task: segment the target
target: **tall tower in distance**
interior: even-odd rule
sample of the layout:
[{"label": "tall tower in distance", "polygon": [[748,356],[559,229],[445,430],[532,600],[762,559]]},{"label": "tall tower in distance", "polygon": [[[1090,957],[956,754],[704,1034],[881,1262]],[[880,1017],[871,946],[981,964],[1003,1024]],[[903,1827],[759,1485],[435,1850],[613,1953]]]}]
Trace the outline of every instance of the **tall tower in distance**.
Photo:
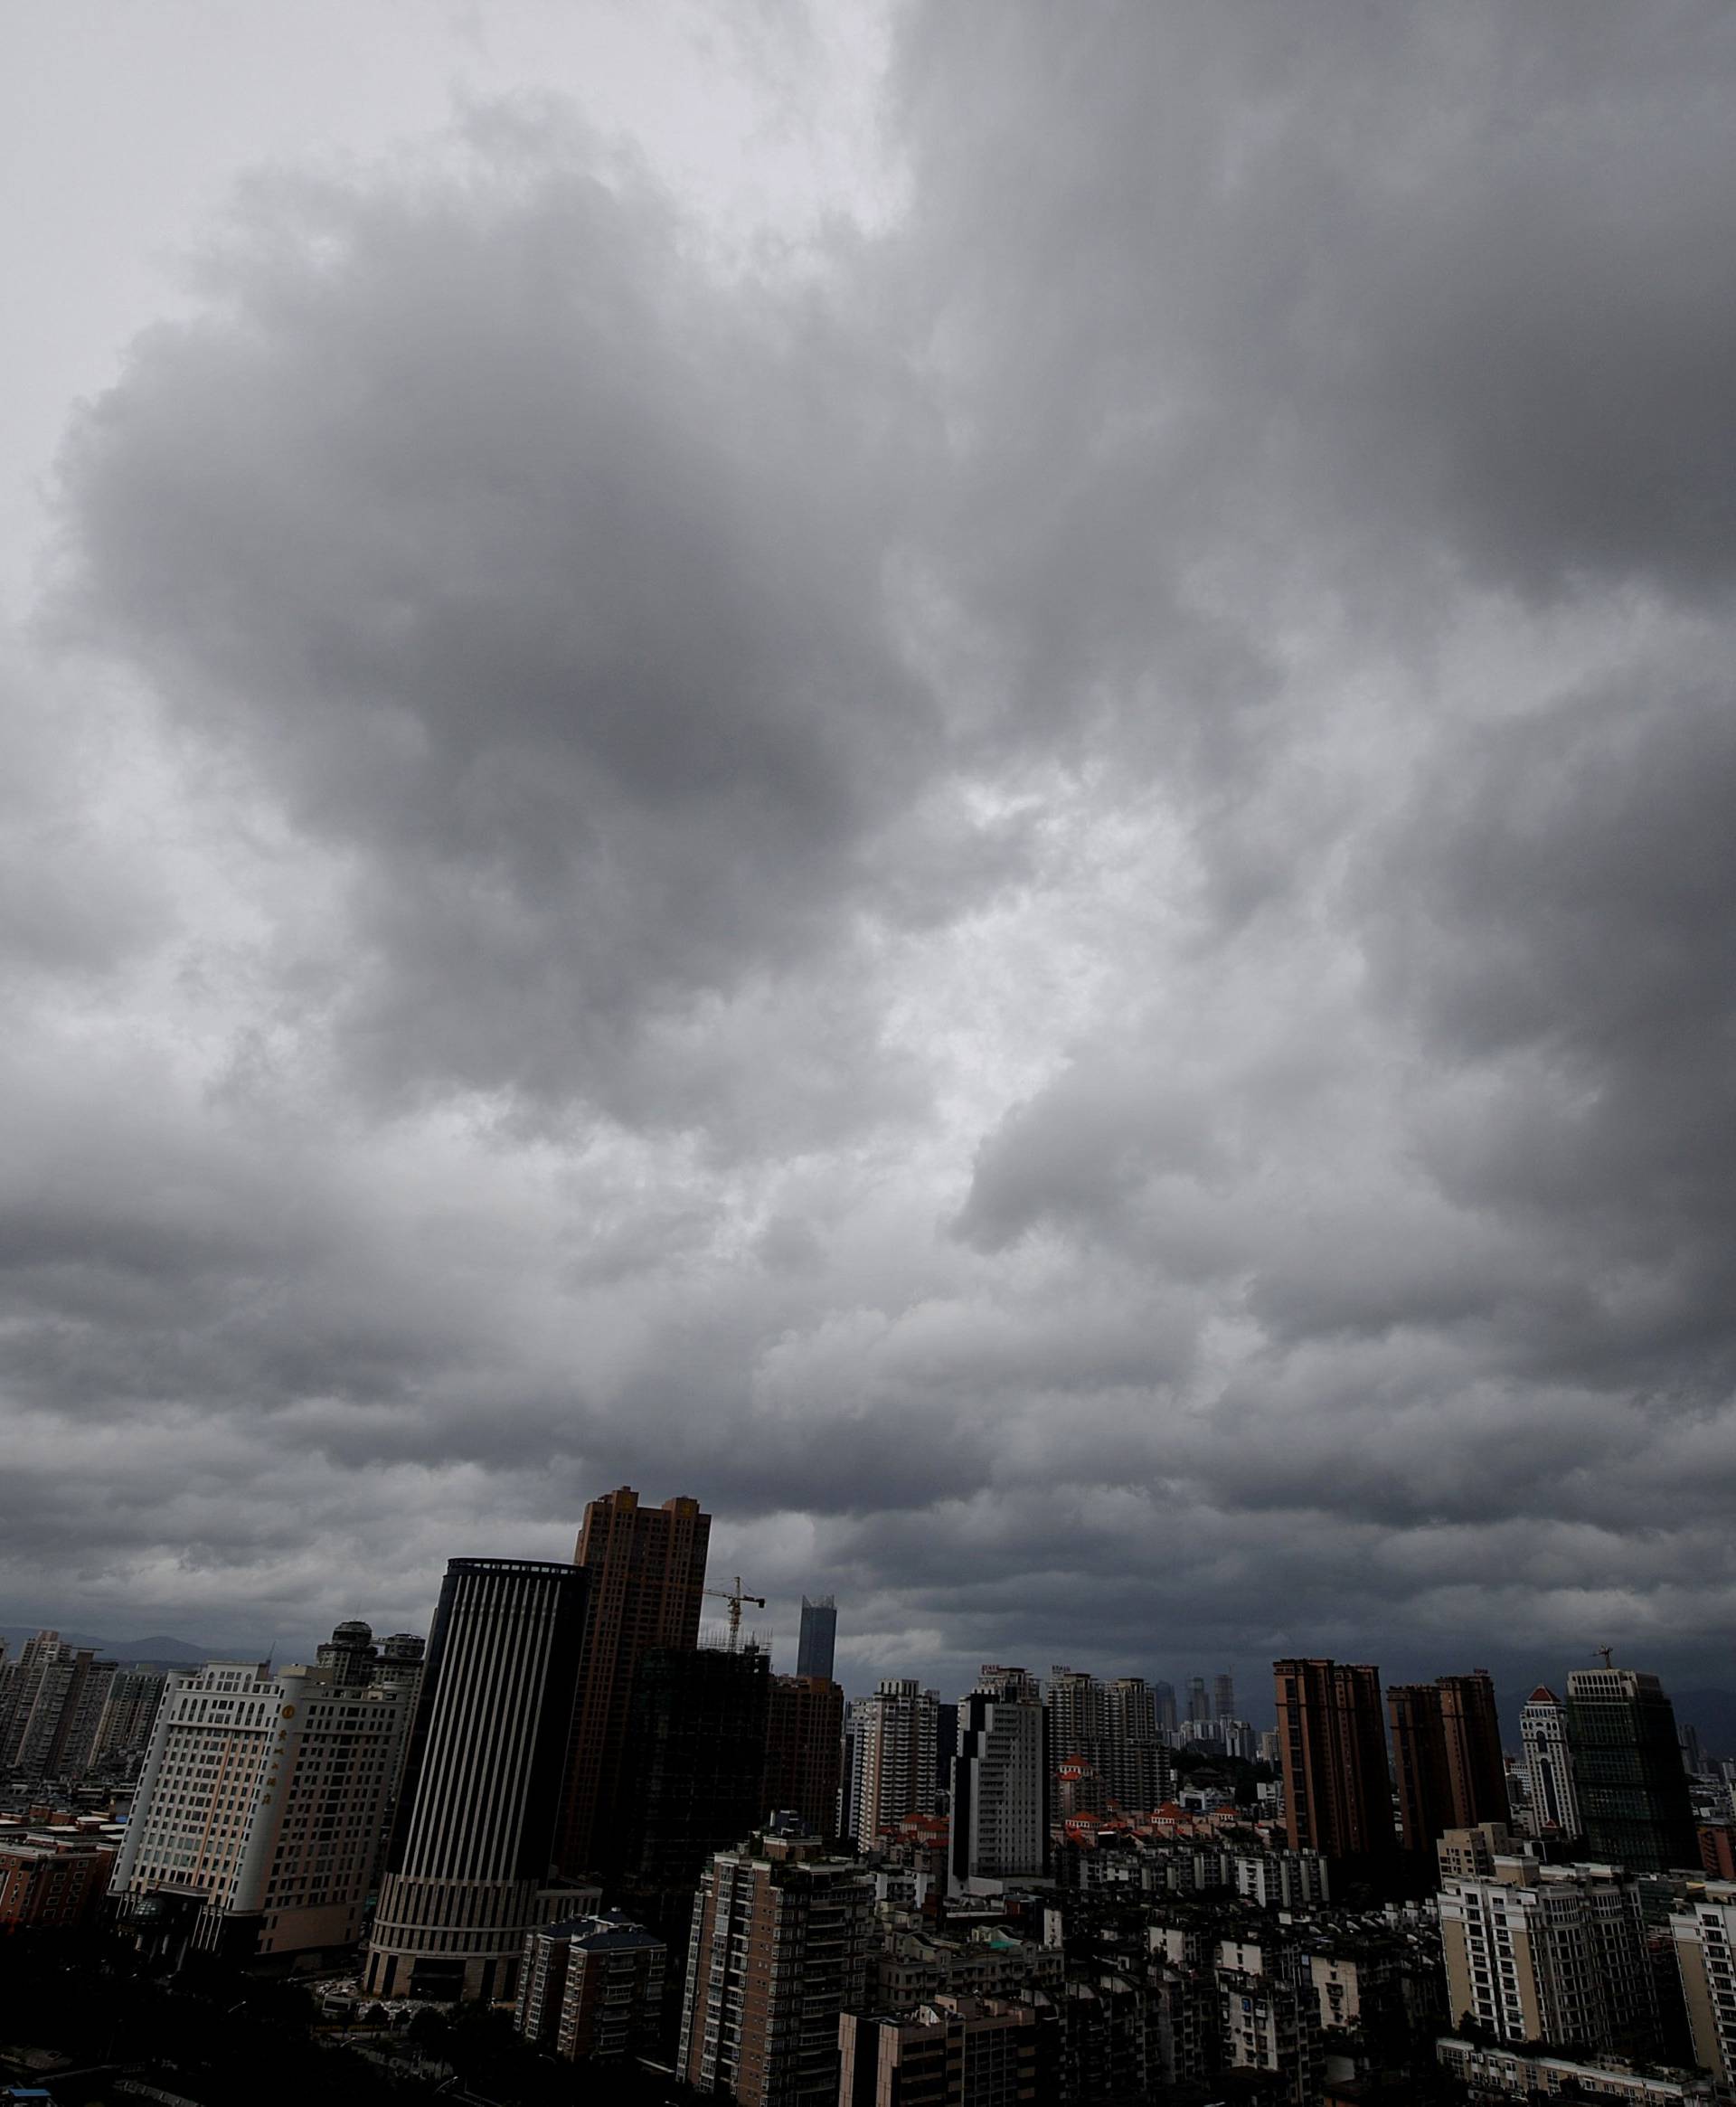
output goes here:
[{"label": "tall tower in distance", "polygon": [[1274,1662],[1278,1741],[1284,1783],[1288,1841],[1292,1849],[1317,1851],[1331,1859],[1361,1861],[1373,1868],[1388,1862],[1394,1843],[1379,1670],[1372,1665],[1339,1664],[1328,1658],[1293,1658]]},{"label": "tall tower in distance", "polygon": [[638,1662],[652,1648],[692,1651],[697,1648],[711,1519],[690,1497],[671,1498],[656,1508],[643,1507],[635,1489],[626,1486],[589,1502],[573,1561],[589,1578],[585,1652],[559,1855],[563,1870],[577,1875],[609,1855],[619,1838],[623,1766]]},{"label": "tall tower in distance", "polygon": [[429,1637],[425,1683],[364,1971],[368,1994],[488,2002],[514,1995],[521,1956],[530,1931],[570,1911],[574,1896],[555,1887],[552,1869],[584,1636],[586,1575],[570,1564],[463,1557],[449,1563]]},{"label": "tall tower in distance", "polygon": [[1552,1834],[1563,1839],[1577,1838],[1582,1830],[1568,1742],[1566,1715],[1562,1704],[1547,1687],[1540,1686],[1533,1691],[1521,1712],[1521,1737],[1533,1832],[1542,1836]]},{"label": "tall tower in distance", "polygon": [[1215,1719],[1219,1721],[1233,1720],[1237,1717],[1234,1680],[1232,1672],[1223,1671],[1215,1676],[1213,1688],[1213,1710]]},{"label": "tall tower in distance", "polygon": [[1672,1704],[1655,1674],[1606,1668],[1570,1672],[1566,1705],[1568,1735],[1586,1847],[1592,1860],[1614,1862],[1633,1872],[1659,1872],[1698,1866],[1700,1854]]},{"label": "tall tower in distance", "polygon": [[806,1596],[802,1597],[797,1675],[835,1680],[836,1612],[835,1598],[829,1594],[811,1602]]}]

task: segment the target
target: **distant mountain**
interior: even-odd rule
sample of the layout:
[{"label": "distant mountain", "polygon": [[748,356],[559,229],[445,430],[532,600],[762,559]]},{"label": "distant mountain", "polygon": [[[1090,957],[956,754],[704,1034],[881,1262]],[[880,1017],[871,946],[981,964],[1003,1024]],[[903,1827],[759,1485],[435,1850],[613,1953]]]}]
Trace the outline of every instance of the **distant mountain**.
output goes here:
[{"label": "distant mountain", "polygon": [[[117,1659],[124,1663],[140,1662],[177,1667],[199,1665],[214,1658],[264,1658],[265,1649],[203,1647],[171,1637],[159,1635],[123,1640],[94,1637],[90,1634],[61,1629],[61,1641],[76,1648],[91,1648],[102,1658]],[[0,1625],[0,1636],[13,1652],[44,1627],[38,1625]]]}]

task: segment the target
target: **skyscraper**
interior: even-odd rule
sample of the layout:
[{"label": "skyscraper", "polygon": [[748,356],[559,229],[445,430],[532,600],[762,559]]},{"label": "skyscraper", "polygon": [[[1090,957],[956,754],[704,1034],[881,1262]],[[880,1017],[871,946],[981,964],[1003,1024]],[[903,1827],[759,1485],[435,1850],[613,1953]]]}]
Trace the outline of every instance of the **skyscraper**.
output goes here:
[{"label": "skyscraper", "polygon": [[802,1599],[797,1675],[832,1680],[835,1675],[836,1611],[834,1596],[828,1595],[811,1602],[805,1595]]},{"label": "skyscraper", "polygon": [[1286,1798],[1287,1828],[1291,1848],[1315,1850],[1332,1859],[1356,1861],[1372,1872],[1387,1863],[1394,1844],[1378,1668],[1338,1663],[1327,1658],[1292,1658],[1274,1663],[1278,1737]]},{"label": "skyscraper", "polygon": [[1212,1718],[1212,1711],[1204,1679],[1201,1675],[1189,1678],[1186,1714],[1187,1722],[1192,1724],[1203,1724]]},{"label": "skyscraper", "polygon": [[1157,1725],[1160,1731],[1174,1734],[1178,1725],[1178,1718],[1175,1689],[1171,1683],[1159,1679],[1152,1687]]},{"label": "skyscraper", "polygon": [[1655,1674],[1609,1668],[1573,1671],[1569,1675],[1566,1708],[1569,1744],[1586,1847],[1592,1859],[1611,1861],[1636,1872],[1698,1866],[1699,1853],[1672,1704]]},{"label": "skyscraper", "polygon": [[431,1631],[410,1762],[364,1972],[369,1995],[492,2000],[514,1996],[524,1942],[532,1928],[572,1913],[575,1897],[551,1877],[584,1638],[586,1575],[582,1568],[558,1563],[467,1557],[449,1564]]},{"label": "skyscraper", "polygon": [[1550,1689],[1542,1686],[1533,1690],[1521,1713],[1521,1738],[1529,1796],[1530,1816],[1534,1833],[1572,1839],[1581,1834],[1581,1822],[1573,1779],[1564,1706]]},{"label": "skyscraper", "polygon": [[717,1855],[703,1876],[691,1931],[676,2069],[686,2083],[703,2093],[724,2093],[751,2107],[835,2107],[839,2086],[841,2017],[863,2009],[874,1887],[854,1861],[828,1860],[818,1839],[776,1824],[741,1849]]},{"label": "skyscraper", "polygon": [[949,1870],[954,1885],[962,1886],[970,1880],[1042,1876],[1048,1864],[1051,1783],[1050,1721],[1036,1682],[1022,1669],[984,1666],[977,1687],[960,1702],[958,1756],[954,1766],[949,1839]]},{"label": "skyscraper", "polygon": [[913,1814],[932,1814],[938,1795],[936,1751],[939,1705],[937,1695],[910,1679],[882,1678],[874,1695],[854,1707],[854,1771],[851,1797],[855,1840],[863,1850],[874,1848],[882,1831]]},{"label": "skyscraper", "polygon": [[562,1868],[573,1874],[617,1855],[623,1760],[638,1661],[653,1647],[693,1651],[697,1646],[711,1518],[692,1498],[675,1498],[654,1508],[643,1507],[634,1488],[624,1487],[589,1503],[574,1556],[590,1583],[583,1667],[560,1849]]},{"label": "skyscraper", "polygon": [[1215,1720],[1229,1721],[1237,1717],[1233,1674],[1225,1670],[1215,1676],[1213,1688],[1213,1708]]},{"label": "skyscraper", "polygon": [[1468,1675],[1443,1677],[1429,1685],[1392,1686],[1388,1694],[1393,1762],[1406,1850],[1426,1856],[1431,1867],[1434,1841],[1448,1828],[1473,1828],[1483,1823],[1505,1823],[1508,1807],[1495,1693],[1487,1671],[1477,1670]]}]

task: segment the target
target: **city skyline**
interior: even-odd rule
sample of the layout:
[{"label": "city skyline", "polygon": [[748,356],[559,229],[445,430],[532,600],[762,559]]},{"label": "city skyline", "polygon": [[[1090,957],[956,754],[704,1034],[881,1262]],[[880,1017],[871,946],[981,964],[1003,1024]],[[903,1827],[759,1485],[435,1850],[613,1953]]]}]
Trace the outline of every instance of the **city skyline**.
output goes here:
[{"label": "city skyline", "polygon": [[361,1602],[383,1630],[425,1630],[448,1559],[566,1560],[587,1500],[624,1481],[704,1499],[713,1588],[739,1575],[789,1668],[803,1600],[836,1599],[840,1679],[965,1689],[984,1661],[1235,1684],[1259,1718],[1272,1660],[1330,1656],[1406,1686],[1486,1666],[1504,1696],[1565,1684],[1606,1646],[1678,1689],[1722,1687],[1736,1581],[1736,1300],[1728,1285],[1736,1109],[1730,388],[1736,298],[1715,261],[1736,190],[1730,12],[1703,0],[1409,8],[1161,0],[1145,9],[952,0],[715,11],[685,0],[513,0],[420,15],[370,0],[251,10],[71,0],[19,14],[0,100],[18,344],[0,430],[0,961],[8,999],[0,1179],[0,1622],[300,1650]]}]

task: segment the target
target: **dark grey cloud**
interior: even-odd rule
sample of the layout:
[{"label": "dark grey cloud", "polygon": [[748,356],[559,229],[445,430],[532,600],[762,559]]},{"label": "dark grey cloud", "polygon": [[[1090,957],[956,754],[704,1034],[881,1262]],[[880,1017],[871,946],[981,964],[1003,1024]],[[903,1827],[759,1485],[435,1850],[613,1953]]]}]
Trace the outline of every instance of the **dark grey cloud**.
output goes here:
[{"label": "dark grey cloud", "polygon": [[30,956],[0,1240],[9,1329],[14,1586],[280,1621],[363,1606],[410,1620],[452,1551],[566,1548],[583,1498],[621,1479],[712,1501],[720,1560],[775,1599],[835,1587],[857,1679],[896,1665],[949,1677],[997,1655],[1180,1673],[1308,1647],[1427,1672],[1483,1659],[1534,1676],[1601,1640],[1714,1681],[1736,1588],[1723,1523],[1736,1459],[1731,1281],[1729,483],[1732,29],[1722,7],[1207,5],[1070,10],[948,4],[902,11],[883,110],[908,202],[886,226],[724,267],[643,171],[546,108],[475,111],[418,171],[279,176],[244,189],[179,318],[148,334],[68,439],[60,569],[44,626],[69,683],[102,679],[142,768],[79,808],[37,719],[31,808],[71,817],[24,867],[61,874],[11,921]]}]

